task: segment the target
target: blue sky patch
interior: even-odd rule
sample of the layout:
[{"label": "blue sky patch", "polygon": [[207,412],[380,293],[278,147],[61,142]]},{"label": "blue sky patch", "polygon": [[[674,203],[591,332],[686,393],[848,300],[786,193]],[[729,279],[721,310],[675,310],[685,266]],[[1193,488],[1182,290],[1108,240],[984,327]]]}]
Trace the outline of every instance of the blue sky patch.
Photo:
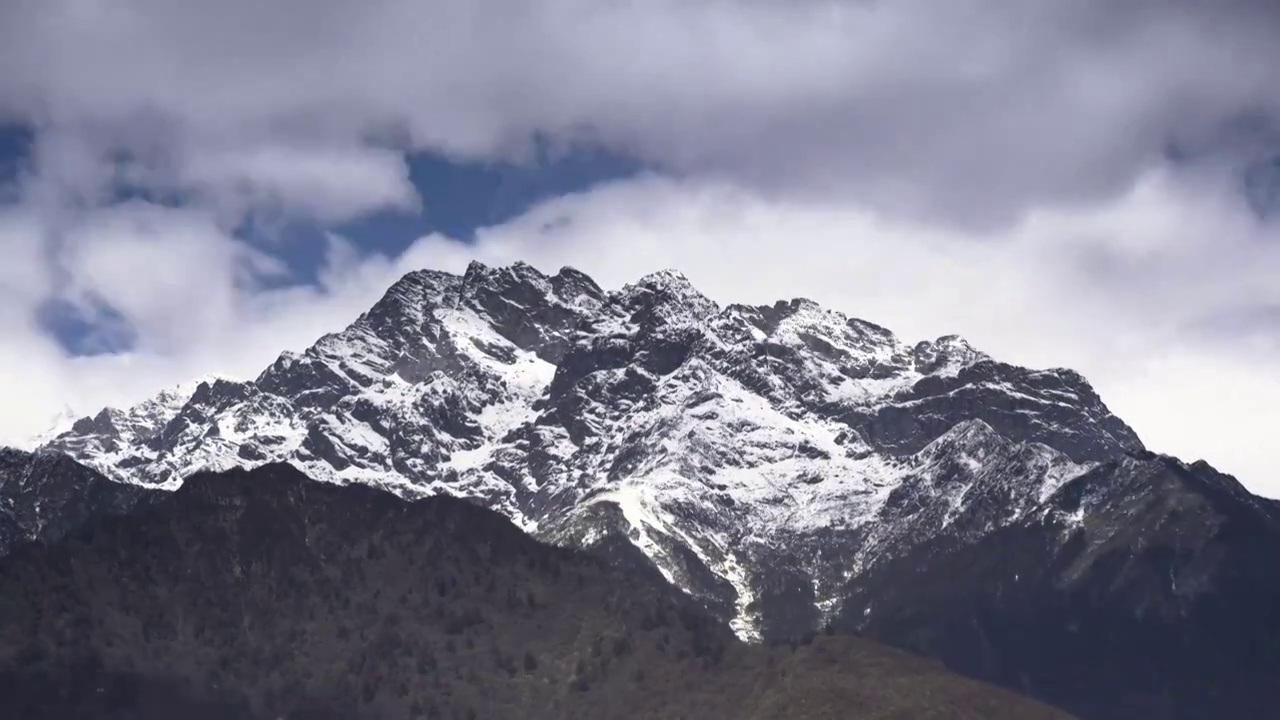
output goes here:
[{"label": "blue sky patch", "polygon": [[1243,176],[1243,191],[1251,207],[1258,216],[1265,220],[1272,220],[1280,211],[1280,155],[1265,161],[1256,163],[1245,169]]},{"label": "blue sky patch", "polygon": [[555,155],[542,151],[528,164],[456,162],[434,153],[415,153],[409,157],[410,179],[422,200],[423,210],[418,213],[382,213],[350,223],[338,230],[346,236],[362,240],[372,250],[396,254],[422,235],[437,232],[465,241],[473,240],[476,229],[502,223],[521,214],[539,202],[563,195],[585,190],[599,183],[633,176],[644,169],[641,164],[623,156],[591,148],[577,148]]},{"label": "blue sky patch", "polygon": [[39,325],[69,353],[76,356],[90,356],[125,352],[133,348],[137,342],[136,332],[127,319],[115,309],[99,299],[90,298],[81,303],[76,303],[60,298],[53,298],[40,305],[36,314]]},{"label": "blue sky patch", "polygon": [[[502,223],[520,215],[539,202],[588,189],[600,183],[634,176],[646,168],[629,158],[593,148],[579,147],[553,153],[540,149],[530,162],[459,162],[434,153],[418,152],[408,156],[411,181],[421,198],[420,211],[391,210],[378,212],[331,227],[305,219],[278,216],[268,209],[247,218],[232,233],[242,241],[283,261],[290,270],[289,276],[270,279],[267,288],[316,284],[328,247],[325,234],[332,231],[350,241],[360,253],[396,257],[422,236],[438,232],[466,243],[474,240],[477,229]],[[37,312],[37,322],[69,352],[76,355],[115,353],[131,349],[137,338],[127,319],[100,299],[78,304],[64,299],[50,299]],[[18,182],[30,162],[35,134],[21,127],[0,128],[0,194],[6,186],[16,201]],[[122,181],[110,188],[108,204],[140,201],[180,208],[193,200],[182,193],[163,191]],[[127,164],[131,159],[122,155],[117,162]]]},{"label": "blue sky patch", "polygon": [[577,148],[557,154],[542,153],[533,161],[525,164],[509,163],[457,162],[435,153],[414,153],[408,157],[410,179],[421,199],[421,211],[390,210],[378,212],[330,228],[296,220],[270,224],[251,223],[239,229],[237,235],[247,242],[284,259],[295,274],[296,283],[314,283],[325,259],[325,231],[332,231],[350,241],[363,253],[396,257],[418,239],[435,232],[466,242],[473,242],[477,230],[513,219],[541,201],[588,189],[600,183],[632,177],[646,169],[641,164],[626,157],[591,148]]},{"label": "blue sky patch", "polygon": [[35,136],[30,128],[20,125],[0,123],[0,203],[15,202],[18,198],[18,181],[27,170],[33,149]]}]

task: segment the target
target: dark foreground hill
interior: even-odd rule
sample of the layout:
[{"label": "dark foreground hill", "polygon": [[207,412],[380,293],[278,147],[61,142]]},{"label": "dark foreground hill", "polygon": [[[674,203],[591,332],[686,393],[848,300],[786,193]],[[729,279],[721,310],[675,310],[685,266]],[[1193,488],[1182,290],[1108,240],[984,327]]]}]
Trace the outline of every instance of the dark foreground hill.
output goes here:
[{"label": "dark foreground hill", "polygon": [[0,556],[7,554],[12,547],[25,541],[53,541],[93,517],[122,514],[160,491],[111,481],[97,472],[60,453],[31,453],[0,446]]},{"label": "dark foreground hill", "polygon": [[1004,685],[1068,709],[1090,720],[1208,720],[1243,718],[1280,718],[1280,503],[1252,496],[1235,480],[1202,463],[1187,465],[1170,458],[1143,453],[1100,465],[1063,486],[1040,511],[967,544],[930,542],[851,580],[838,626],[943,660],[954,670]]},{"label": "dark foreground hill", "polygon": [[854,638],[820,636],[793,644],[770,647],[741,644],[726,628],[675,595],[579,553],[537,543],[499,515],[457,500],[438,498],[409,503],[367,486],[339,487],[310,481],[290,467],[273,465],[254,470],[193,477],[178,491],[124,517],[98,517],[58,542],[24,545],[0,561],[0,707],[25,720],[84,718],[611,718],[1062,718],[1058,712],[998,689],[951,675],[935,663]]}]

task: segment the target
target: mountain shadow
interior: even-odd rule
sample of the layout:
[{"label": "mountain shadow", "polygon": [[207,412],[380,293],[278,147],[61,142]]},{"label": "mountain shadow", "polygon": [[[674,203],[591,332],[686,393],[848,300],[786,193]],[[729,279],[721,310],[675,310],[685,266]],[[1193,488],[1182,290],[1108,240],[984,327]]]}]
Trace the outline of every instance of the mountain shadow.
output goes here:
[{"label": "mountain shadow", "polygon": [[1041,511],[967,544],[929,542],[852,580],[838,626],[944,660],[952,669],[1013,688],[1094,720],[1198,720],[1280,717],[1280,503],[1252,496],[1238,482],[1203,463],[1187,465],[1170,458],[1144,453],[1101,465],[1058,490]]},{"label": "mountain shadow", "polygon": [[113,481],[94,470],[61,453],[47,452],[30,453],[0,446],[0,557],[16,545],[32,540],[53,541],[94,517],[125,514],[141,503],[166,493],[160,491]]},{"label": "mountain shadow", "polygon": [[0,560],[0,705],[24,720],[79,718],[379,718],[978,718],[1061,719],[1066,715],[1006,691],[948,674],[939,664],[852,637],[808,636],[792,644],[771,647],[742,644],[723,626],[671,590],[619,572],[600,559],[538,543],[495,512],[445,497],[406,502],[374,488],[315,483],[288,466],[270,465],[251,471],[196,475],[176,492],[148,503],[129,516],[97,517],[55,543],[27,543]]}]

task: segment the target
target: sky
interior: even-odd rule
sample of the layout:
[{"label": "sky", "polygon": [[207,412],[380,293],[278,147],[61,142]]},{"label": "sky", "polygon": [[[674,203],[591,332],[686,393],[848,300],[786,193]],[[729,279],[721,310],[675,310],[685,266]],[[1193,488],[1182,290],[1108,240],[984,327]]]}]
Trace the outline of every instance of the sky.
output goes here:
[{"label": "sky", "polygon": [[1260,0],[1022,0],[539,0],[335,0],[6,0],[0,11],[0,442],[21,443],[60,415],[134,403],[165,387],[208,374],[253,377],[283,349],[299,349],[356,318],[402,273],[424,267],[460,271],[473,259],[500,264],[522,259],[550,273],[568,264],[615,288],[657,269],[675,267],[717,301],[763,303],[800,295],[890,328],[908,342],[957,332],[998,359],[1030,366],[1077,368],[1152,449],[1214,464],[1263,495],[1280,493],[1280,133],[1280,6]]}]

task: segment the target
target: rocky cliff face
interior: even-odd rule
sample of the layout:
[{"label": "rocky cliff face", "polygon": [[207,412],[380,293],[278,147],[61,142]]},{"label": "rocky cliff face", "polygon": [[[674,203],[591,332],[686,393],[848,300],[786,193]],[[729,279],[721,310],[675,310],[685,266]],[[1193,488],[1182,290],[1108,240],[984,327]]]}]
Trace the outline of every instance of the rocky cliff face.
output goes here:
[{"label": "rocky cliff face", "polygon": [[[121,482],[174,488],[190,472],[286,461],[322,481],[376,485],[408,498],[447,493],[495,509],[544,540],[598,551],[634,568],[660,573],[724,618],[745,639],[793,637],[831,622],[948,657],[968,671],[1074,702],[1067,686],[1088,693],[1094,680],[1049,664],[1028,676],[966,634],[931,636],[937,628],[986,622],[944,602],[942,588],[958,582],[978,595],[1033,575],[1046,598],[1075,587],[1112,613],[1146,617],[1156,608],[1188,607],[1179,563],[1196,562],[1192,578],[1218,578],[1220,572],[1273,577],[1280,543],[1269,528],[1245,538],[1212,517],[1275,513],[1227,479],[1212,493],[1163,482],[1177,461],[1153,456],[1075,371],[1020,368],[987,356],[958,337],[906,343],[885,329],[798,298],[768,306],[716,305],[676,272],[658,273],[611,292],[571,268],[548,277],[526,264],[497,269],[474,263],[463,276],[427,271],[409,274],[351,326],[299,354],[285,354],[252,382],[204,382],[185,400],[105,413],[111,423],[83,421],[48,443]],[[1116,566],[1147,578],[1126,595],[1108,590]],[[1208,580],[1212,602],[1230,603],[1247,585]],[[996,550],[1026,554],[978,574],[972,563],[1001,556]],[[895,594],[918,575],[923,590],[918,601]],[[1191,672],[1201,662],[1186,653],[1169,656]],[[1253,622],[1273,622],[1262,606],[1249,605]],[[1192,465],[1178,472],[1219,477],[1208,468]],[[1090,637],[1090,628],[1044,642]],[[1209,692],[1184,685],[1177,693]],[[1046,610],[1045,623],[1064,619]]]}]

